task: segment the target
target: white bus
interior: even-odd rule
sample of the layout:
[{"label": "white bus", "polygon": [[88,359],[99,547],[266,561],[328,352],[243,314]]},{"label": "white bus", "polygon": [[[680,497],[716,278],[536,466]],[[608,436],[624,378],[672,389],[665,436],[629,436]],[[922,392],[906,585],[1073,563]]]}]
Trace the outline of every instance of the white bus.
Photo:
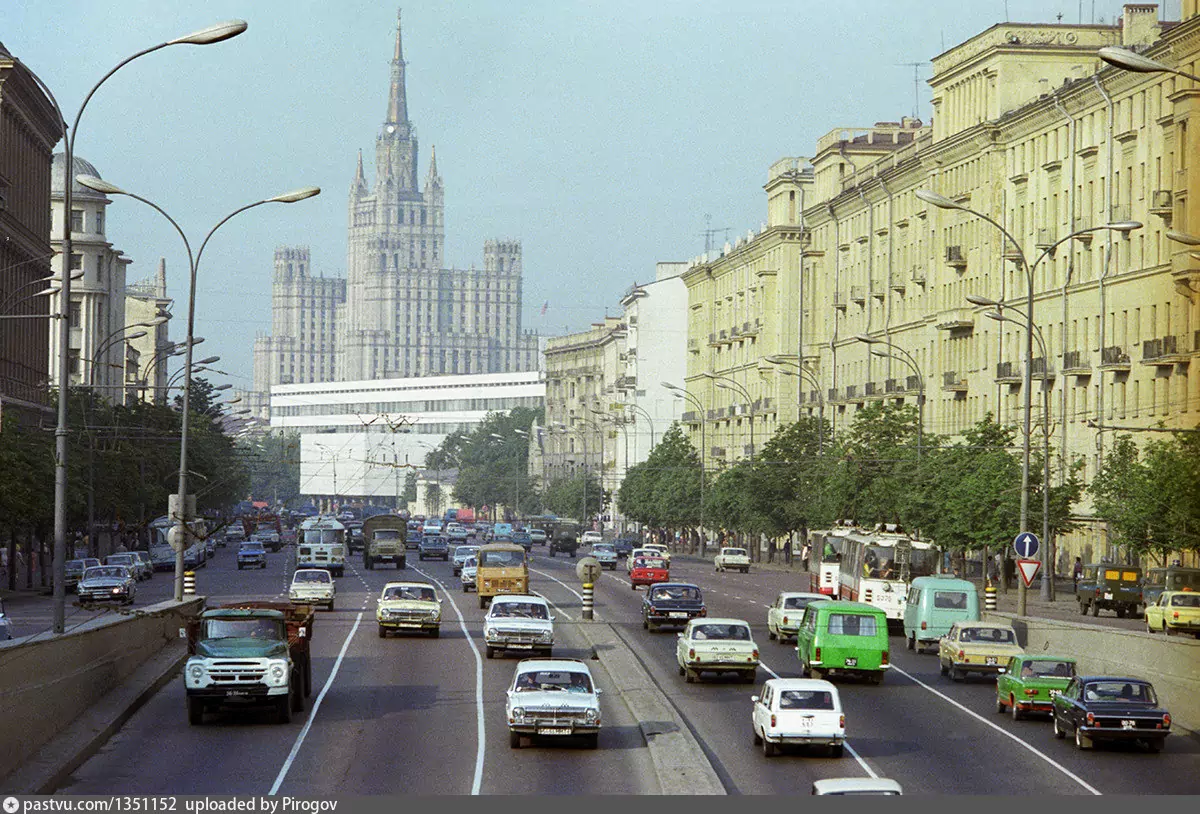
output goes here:
[{"label": "white bus", "polygon": [[821,530],[810,530],[808,538],[810,548],[808,561],[809,591],[836,598],[839,596],[840,574],[843,542],[847,535],[859,530],[852,521],[839,521],[839,525],[833,529]]},{"label": "white bus", "polygon": [[900,532],[892,525],[883,529],[870,532],[858,531],[845,536],[843,543],[840,576],[840,598],[867,603],[884,610],[889,620],[902,621],[908,587],[913,579],[920,576],[930,576],[936,573],[940,558],[938,549],[933,543],[914,539]]},{"label": "white bus", "polygon": [[306,520],[301,524],[297,537],[297,568],[311,567],[328,569],[334,576],[341,577],[344,573],[346,549],[346,527],[331,515],[323,515]]}]

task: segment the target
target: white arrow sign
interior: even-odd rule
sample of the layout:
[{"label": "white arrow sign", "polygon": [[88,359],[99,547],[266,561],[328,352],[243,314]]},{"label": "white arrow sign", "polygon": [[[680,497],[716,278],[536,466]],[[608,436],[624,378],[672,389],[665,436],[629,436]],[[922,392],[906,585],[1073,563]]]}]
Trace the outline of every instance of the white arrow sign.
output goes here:
[{"label": "white arrow sign", "polygon": [[1031,587],[1032,583],[1040,568],[1041,564],[1040,560],[1024,559],[1019,559],[1017,562],[1017,567],[1026,588]]}]

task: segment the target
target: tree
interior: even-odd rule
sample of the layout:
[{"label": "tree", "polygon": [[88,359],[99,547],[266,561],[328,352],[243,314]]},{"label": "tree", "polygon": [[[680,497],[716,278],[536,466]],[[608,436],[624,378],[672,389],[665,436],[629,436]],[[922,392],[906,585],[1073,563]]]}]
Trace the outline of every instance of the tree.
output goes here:
[{"label": "tree", "polygon": [[[841,507],[835,512],[839,517],[854,519],[864,524],[885,523],[902,524],[914,481],[920,478],[916,447],[919,413],[915,406],[874,403],[856,412],[852,425],[839,441],[842,464],[832,475],[834,485],[839,486]],[[932,437],[928,442],[937,443]]]},{"label": "tree", "polygon": [[298,432],[292,431],[267,432],[240,449],[248,473],[250,494],[255,496],[290,505],[300,497],[300,437]]},{"label": "tree", "polygon": [[546,508],[558,515],[575,518],[585,521],[599,513],[605,504],[606,494],[595,474],[590,472],[584,472],[569,478],[558,479],[550,484],[542,497]]}]

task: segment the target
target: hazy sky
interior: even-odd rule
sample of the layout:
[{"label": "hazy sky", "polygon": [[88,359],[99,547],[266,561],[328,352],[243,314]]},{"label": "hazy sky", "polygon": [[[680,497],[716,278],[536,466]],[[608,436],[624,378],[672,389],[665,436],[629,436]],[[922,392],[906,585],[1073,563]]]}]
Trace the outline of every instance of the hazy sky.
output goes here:
[{"label": "hazy sky", "polygon": [[[433,145],[446,189],[446,261],[457,267],[482,264],[482,243],[489,238],[520,239],[524,254],[524,327],[549,336],[575,331],[619,309],[619,297],[633,282],[652,280],[655,261],[690,259],[704,251],[705,216],[730,239],[764,223],[766,170],[780,156],[811,155],[817,138],[835,127],[862,126],[911,114],[930,116],[927,64],[915,99],[912,67],[1001,21],[1026,22],[1115,20],[1121,0],[569,0],[410,0],[402,5],[409,113],[419,136],[422,184]],[[195,249],[212,226],[239,206],[297,187],[319,185],[322,195],[299,204],[261,206],[225,224],[204,253],[199,273],[196,334],[207,338],[202,354],[222,356],[216,381],[251,387],[253,338],[270,330],[272,253],[278,245],[309,245],[316,274],[345,276],[348,191],[360,147],[371,179],[374,141],[385,114],[397,4],[356,0],[0,0],[0,41],[50,85],[70,122],[89,87],[120,60],[144,48],[226,19],[245,18],[250,28],[234,40],[204,47],[173,46],[137,60],[114,75],[92,99],[81,123],[75,153],[91,161],[105,179],[156,202],[181,223]],[[172,339],[186,335],[186,258],[179,238],[159,215],[136,201],[118,197],[108,209],[107,234],[114,246],[133,259],[129,282],[152,276],[159,256],[168,259],[168,294],[176,299]],[[1167,0],[1159,16],[1178,20],[1179,0]]]}]

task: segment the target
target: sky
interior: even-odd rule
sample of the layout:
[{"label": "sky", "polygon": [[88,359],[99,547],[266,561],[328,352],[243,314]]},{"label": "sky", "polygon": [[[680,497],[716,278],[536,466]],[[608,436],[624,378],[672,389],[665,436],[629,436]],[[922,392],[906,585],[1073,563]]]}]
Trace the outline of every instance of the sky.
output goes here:
[{"label": "sky", "polygon": [[[299,203],[258,206],[221,226],[200,258],[195,335],[205,337],[202,356],[220,355],[212,383],[252,387],[254,337],[271,331],[271,275],[277,246],[309,246],[314,274],[345,277],[348,195],[359,148],[371,182],[375,139],[385,116],[397,7],[402,8],[409,116],[419,136],[422,184],[434,146],[446,200],[446,261],[454,267],[481,266],[485,239],[521,240],[523,247],[524,328],[550,337],[573,332],[620,310],[619,299],[632,284],[652,280],[656,261],[687,261],[705,251],[705,229],[714,229],[714,247],[759,228],[766,220],[765,184],[769,166],[780,157],[811,155],[819,137],[833,129],[930,115],[929,60],[954,45],[1002,22],[1114,22],[1121,0],[523,0],[409,0],[401,4],[345,0],[0,0],[0,41],[45,81],[72,122],[88,90],[113,66],[138,51],[227,19],[246,19],[248,31],[222,44],[168,47],[125,65],[96,92],[81,119],[74,151],[109,181],[158,204],[179,222],[195,250],[212,227],[236,208],[302,186],[320,186],[322,195]],[[118,196],[107,209],[107,239],[132,260],[128,283],[151,277],[161,256],[167,262],[168,295],[175,299],[172,340],[186,337],[187,267],[182,241],[161,216],[139,202]],[[1165,0],[1159,17],[1179,19],[1179,0]]]}]

